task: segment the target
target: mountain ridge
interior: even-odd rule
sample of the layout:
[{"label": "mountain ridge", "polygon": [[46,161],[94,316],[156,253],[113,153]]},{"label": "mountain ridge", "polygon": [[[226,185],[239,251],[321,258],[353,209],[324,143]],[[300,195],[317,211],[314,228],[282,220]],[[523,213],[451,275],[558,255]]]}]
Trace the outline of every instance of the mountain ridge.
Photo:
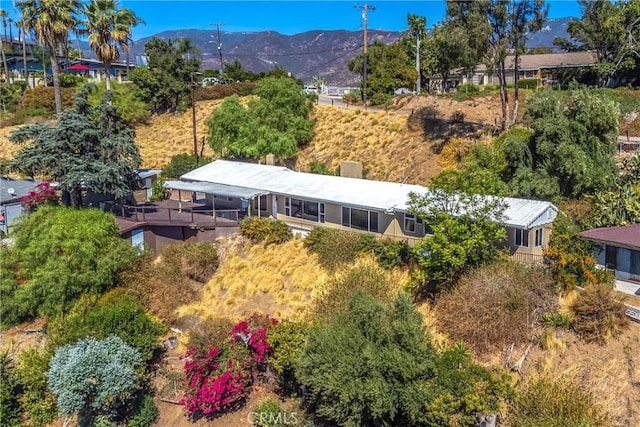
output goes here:
[{"label": "mountain ridge", "polygon": [[[315,76],[319,76],[331,85],[356,85],[360,78],[348,70],[347,63],[362,49],[363,43],[362,31],[339,30],[313,30],[290,35],[282,34],[273,30],[252,32],[239,32],[221,31],[220,36],[224,63],[238,59],[246,70],[257,72],[268,71],[277,66],[282,66],[298,78],[308,82]],[[216,30],[190,29],[179,29],[162,31],[151,36],[136,40],[132,46],[131,57],[140,59],[144,53],[144,44],[153,37],[164,39],[190,38],[194,46],[202,52],[202,69],[220,69],[220,63]],[[553,47],[553,38],[558,37],[568,37],[566,30],[568,22],[573,18],[552,18],[547,20],[541,31],[529,34],[526,47]],[[402,36],[403,32],[372,29],[368,31],[368,40],[370,44],[377,40],[390,44]]]}]

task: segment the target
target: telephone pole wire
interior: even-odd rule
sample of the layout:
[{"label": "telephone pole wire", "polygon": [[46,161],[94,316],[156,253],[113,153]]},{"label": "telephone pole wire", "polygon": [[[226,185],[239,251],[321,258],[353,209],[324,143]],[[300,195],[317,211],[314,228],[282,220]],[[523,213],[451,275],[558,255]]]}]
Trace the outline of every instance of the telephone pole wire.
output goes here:
[{"label": "telephone pole wire", "polygon": [[224,65],[223,61],[222,48],[221,38],[220,31],[220,26],[225,25],[227,24],[225,23],[214,23],[216,24],[211,24],[209,25],[214,25],[216,26],[217,38],[217,47],[219,55],[220,65],[220,74],[224,73],[223,72]]},{"label": "telephone pole wire", "polygon": [[362,10],[363,27],[364,31],[363,62],[363,84],[362,97],[366,110],[367,106],[367,97],[366,93],[367,89],[367,44],[368,46],[367,37],[367,33],[368,11],[374,12],[377,7],[366,4],[362,5],[364,6],[354,5],[354,8]]}]

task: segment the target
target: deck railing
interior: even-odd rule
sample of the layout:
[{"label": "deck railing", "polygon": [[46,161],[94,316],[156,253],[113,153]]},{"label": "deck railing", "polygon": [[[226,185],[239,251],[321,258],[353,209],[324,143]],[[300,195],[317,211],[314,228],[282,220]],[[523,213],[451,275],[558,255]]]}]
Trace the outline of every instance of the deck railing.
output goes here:
[{"label": "deck railing", "polygon": [[207,209],[200,207],[165,207],[154,205],[133,205],[111,204],[105,206],[105,210],[111,211],[117,217],[137,222],[162,223],[197,226],[237,226],[241,217],[240,210],[225,210]]},{"label": "deck railing", "polygon": [[544,264],[544,256],[536,254],[521,253],[515,252],[517,253],[512,254],[512,260],[522,264],[524,264],[540,266]]}]

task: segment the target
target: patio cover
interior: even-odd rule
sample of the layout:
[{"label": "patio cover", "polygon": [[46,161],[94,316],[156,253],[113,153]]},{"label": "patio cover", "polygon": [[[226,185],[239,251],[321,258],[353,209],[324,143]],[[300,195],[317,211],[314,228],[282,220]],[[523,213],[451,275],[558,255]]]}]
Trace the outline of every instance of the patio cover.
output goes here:
[{"label": "patio cover", "polygon": [[248,200],[260,195],[268,194],[268,192],[260,190],[214,183],[202,182],[174,181],[165,181],[165,188],[173,190],[177,190],[221,195]]}]

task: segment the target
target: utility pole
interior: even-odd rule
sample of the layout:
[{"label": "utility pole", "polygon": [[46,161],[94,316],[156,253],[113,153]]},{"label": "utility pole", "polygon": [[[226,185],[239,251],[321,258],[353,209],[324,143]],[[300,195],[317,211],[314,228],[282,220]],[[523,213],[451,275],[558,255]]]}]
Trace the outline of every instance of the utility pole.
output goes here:
[{"label": "utility pole", "polygon": [[220,26],[225,25],[227,24],[223,23],[214,23],[216,24],[211,24],[209,25],[214,25],[216,26],[217,38],[217,47],[219,55],[220,65],[220,75],[222,75],[223,71],[223,62],[222,47],[220,31]]},{"label": "utility pole", "polygon": [[416,33],[416,69],[418,77],[417,76],[416,89],[416,94],[419,95],[421,94],[421,79],[420,56],[420,31],[419,29]]},{"label": "utility pole", "polygon": [[197,142],[196,123],[196,119],[195,96],[195,89],[194,91],[195,84],[194,75],[192,71],[190,74],[190,87],[191,95],[192,119],[193,135],[194,157],[196,169],[198,166],[198,157]]},{"label": "utility pole", "polygon": [[362,95],[364,104],[366,110],[367,106],[367,95],[366,97],[367,84],[367,31],[368,11],[375,11],[376,7],[366,4],[364,6],[354,5],[355,8],[362,10],[363,28],[364,37],[363,56],[363,88]]}]

